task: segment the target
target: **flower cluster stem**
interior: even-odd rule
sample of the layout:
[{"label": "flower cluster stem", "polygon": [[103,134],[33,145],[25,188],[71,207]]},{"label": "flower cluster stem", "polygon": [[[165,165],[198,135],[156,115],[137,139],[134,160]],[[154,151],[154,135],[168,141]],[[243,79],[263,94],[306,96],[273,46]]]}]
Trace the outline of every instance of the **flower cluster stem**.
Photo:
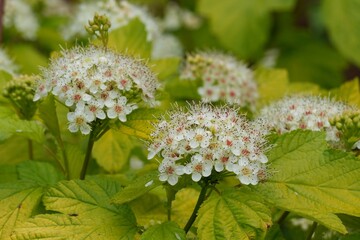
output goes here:
[{"label": "flower cluster stem", "polygon": [[205,183],[205,184],[202,188],[200,193],[196,204],[191,216],[188,221],[184,228],[184,230],[186,233],[188,232],[195,221],[198,213],[198,211],[201,205],[205,200],[206,199],[206,195],[208,188],[208,183]]},{"label": "flower cluster stem", "polygon": [[85,179],[85,177],[88,165],[91,158],[92,152],[93,147],[95,142],[94,134],[93,130],[90,134],[88,141],[88,143],[85,157],[82,168],[80,176],[80,179],[83,180]]},{"label": "flower cluster stem", "polygon": [[281,225],[289,214],[291,212],[287,211],[284,211],[282,215],[280,217],[277,222],[280,226]]},{"label": "flower cluster stem", "polygon": [[311,240],[314,233],[317,227],[318,223],[314,221],[313,224],[310,229],[307,237],[306,240]]}]

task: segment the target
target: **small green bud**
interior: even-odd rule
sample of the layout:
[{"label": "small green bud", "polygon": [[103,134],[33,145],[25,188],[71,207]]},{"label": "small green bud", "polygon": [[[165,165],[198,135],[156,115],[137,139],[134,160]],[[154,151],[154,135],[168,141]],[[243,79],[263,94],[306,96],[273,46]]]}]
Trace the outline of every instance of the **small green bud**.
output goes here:
[{"label": "small green bud", "polygon": [[336,128],[339,130],[343,129],[342,128],[342,124],[339,122],[336,123]]},{"label": "small green bud", "polygon": [[94,24],[94,25],[91,26],[93,32],[98,31],[100,29],[99,26]]}]

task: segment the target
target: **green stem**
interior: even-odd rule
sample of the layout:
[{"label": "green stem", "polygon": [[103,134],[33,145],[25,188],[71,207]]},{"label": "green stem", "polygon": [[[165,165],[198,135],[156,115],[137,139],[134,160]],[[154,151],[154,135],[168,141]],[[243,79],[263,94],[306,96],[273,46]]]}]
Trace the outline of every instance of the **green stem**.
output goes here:
[{"label": "green stem", "polygon": [[31,139],[28,139],[28,151],[29,159],[32,160],[34,159],[33,152],[33,143]]},{"label": "green stem", "polygon": [[184,228],[184,231],[187,233],[189,231],[197,216],[199,208],[206,198],[206,194],[208,187],[208,183],[206,182],[204,186],[203,186],[199,195],[198,200],[196,204],[192,214]]},{"label": "green stem", "polygon": [[280,226],[281,225],[289,214],[291,212],[288,211],[284,211],[284,212],[280,217],[277,222]]},{"label": "green stem", "polygon": [[64,144],[61,137],[60,136],[57,140],[59,145],[60,145],[62,156],[64,161],[65,175],[66,179],[69,180],[70,180],[70,176],[68,160],[66,152],[64,145]]},{"label": "green stem", "polygon": [[94,139],[94,133],[95,132],[91,131],[88,141],[88,143],[85,157],[82,168],[80,175],[80,180],[84,180],[85,178],[86,173],[89,162],[91,158],[92,151],[94,144],[95,140]]},{"label": "green stem", "polygon": [[311,227],[309,231],[309,233],[306,239],[307,240],[311,240],[314,233],[317,227],[318,223],[314,221],[312,226]]}]

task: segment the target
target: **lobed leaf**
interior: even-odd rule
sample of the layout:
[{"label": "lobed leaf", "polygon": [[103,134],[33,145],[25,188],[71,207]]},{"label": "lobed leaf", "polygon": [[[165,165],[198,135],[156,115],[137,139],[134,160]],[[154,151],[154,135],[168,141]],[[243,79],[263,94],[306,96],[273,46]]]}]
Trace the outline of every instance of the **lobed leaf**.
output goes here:
[{"label": "lobed leaf", "polygon": [[142,234],[141,239],[144,240],[157,240],[161,239],[172,240],[184,240],[186,239],[186,235],[185,231],[178,226],[175,222],[163,222],[165,223],[155,225],[150,227]]},{"label": "lobed leaf", "polygon": [[87,180],[74,180],[70,181],[63,181],[59,183],[54,187],[49,189],[43,199],[46,209],[63,213],[61,214],[53,214],[39,215],[25,222],[20,226],[16,228],[11,239],[37,239],[41,238],[74,239],[133,239],[137,230],[135,217],[130,208],[126,205],[111,205],[109,199],[117,192],[121,189],[120,185],[114,181],[104,180],[91,181]]},{"label": "lobed leaf", "polygon": [[342,233],[346,233],[346,229],[339,218],[334,214],[341,213],[356,216],[360,216],[360,210],[359,206],[360,198],[360,182],[358,177],[360,174],[360,162],[357,158],[350,154],[342,151],[334,150],[327,150],[327,143],[325,140],[325,133],[321,132],[299,131],[296,131],[280,136],[275,142],[274,148],[269,151],[268,156],[272,172],[268,180],[264,183],[254,187],[262,196],[275,206],[284,210],[290,211],[318,222],[331,229],[338,231]]},{"label": "lobed leaf", "polygon": [[45,139],[44,134],[44,127],[37,122],[35,121],[20,120],[20,119],[8,117],[9,118],[0,119],[0,139],[2,139],[4,135],[5,136],[17,135],[25,137],[40,143],[44,142]]},{"label": "lobed leaf", "polygon": [[214,195],[204,202],[199,211],[197,221],[199,239],[205,239],[209,240],[216,239],[257,239],[263,237],[266,230],[271,223],[271,215],[270,211],[262,202],[262,200],[253,193],[249,191],[244,191],[229,189],[221,193],[221,195]]}]

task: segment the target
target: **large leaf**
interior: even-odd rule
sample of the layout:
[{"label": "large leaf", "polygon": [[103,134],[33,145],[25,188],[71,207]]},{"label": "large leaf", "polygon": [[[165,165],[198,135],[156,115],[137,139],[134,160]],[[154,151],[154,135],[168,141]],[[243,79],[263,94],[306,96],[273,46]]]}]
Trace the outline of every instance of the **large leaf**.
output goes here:
[{"label": "large leaf", "polygon": [[196,190],[192,188],[183,188],[176,193],[174,201],[172,203],[172,220],[179,224],[181,226],[185,226],[191,215],[198,199],[199,191]]},{"label": "large leaf", "polygon": [[16,228],[13,234],[13,239],[34,239],[45,238],[49,239],[53,238],[64,239],[132,239],[137,230],[135,217],[130,208],[125,205],[111,205],[109,200],[121,187],[117,183],[112,181],[98,180],[97,182],[86,180],[79,180],[75,181],[64,181],[59,183],[54,187],[49,189],[43,199],[46,209],[63,213],[64,214],[53,214],[39,215]]},{"label": "large leaf", "polygon": [[258,104],[260,106],[267,104],[272,101],[282,98],[287,92],[288,84],[289,84],[287,71],[284,69],[268,69],[260,68],[256,70],[255,75],[256,80],[258,83],[258,89],[260,97]]},{"label": "large leaf", "polygon": [[122,133],[114,131],[115,130],[110,130],[95,143],[93,151],[93,155],[96,159],[97,163],[107,171],[112,173],[120,171],[128,162],[128,159],[133,146],[133,144],[129,136]]},{"label": "large leaf", "polygon": [[201,81],[185,80],[177,78],[175,78],[170,80],[166,83],[165,88],[166,91],[171,97],[172,98],[176,100],[200,100],[201,98],[197,91],[197,89],[200,87]]},{"label": "large leaf", "polygon": [[142,240],[158,240],[162,239],[171,240],[185,240],[186,238],[186,234],[184,230],[179,227],[176,223],[172,222],[164,222],[166,223],[159,224],[152,226],[144,232],[141,237]]},{"label": "large leaf", "polygon": [[360,67],[360,45],[358,40],[360,37],[360,28],[358,27],[360,24],[360,17],[359,13],[360,5],[360,0],[348,0],[344,1],[332,0],[323,0],[322,3],[322,10],[325,22],[330,35],[330,39],[337,48],[345,57],[354,62]]},{"label": "large leaf", "polygon": [[18,175],[20,180],[29,181],[33,182],[41,186],[45,186],[52,185],[56,184],[59,181],[64,179],[64,177],[54,166],[49,163],[45,162],[31,161],[25,161],[17,165],[17,169]]},{"label": "large leaf", "polygon": [[148,59],[151,55],[151,49],[152,45],[151,42],[147,41],[147,33],[144,24],[140,20],[136,18],[130,22],[125,26],[119,28],[110,32],[109,35],[108,46],[121,53],[125,53],[130,55]]},{"label": "large leaf", "polygon": [[200,209],[197,220],[198,234],[199,239],[205,239],[209,240],[218,239],[259,239],[264,236],[264,232],[271,223],[271,214],[269,209],[264,205],[259,197],[250,191],[243,191],[232,189],[224,191],[221,195],[215,194],[203,203]]},{"label": "large leaf", "polygon": [[158,171],[154,172],[152,172],[142,176],[140,176],[133,181],[127,186],[113,197],[112,202],[118,204],[120,204],[128,202],[135,199],[144,194],[161,185],[162,183],[158,178]]},{"label": "large leaf", "polygon": [[51,133],[54,135],[56,139],[61,139],[60,134],[60,130],[59,123],[57,115],[55,102],[54,97],[53,95],[49,95],[48,97],[43,100],[39,106],[39,115],[42,120]]},{"label": "large leaf", "polygon": [[156,73],[159,80],[165,80],[169,78],[178,74],[178,70],[180,62],[180,59],[178,58],[172,57],[174,58],[169,58],[153,60],[150,62],[151,68],[154,72],[155,73]]},{"label": "large leaf", "polygon": [[278,138],[274,144],[274,146],[268,153],[269,162],[272,170],[269,179],[264,183],[254,187],[266,199],[275,206],[284,210],[290,211],[318,222],[332,229],[346,234],[346,230],[339,218],[334,214],[341,213],[356,216],[360,216],[360,210],[359,206],[360,198],[360,182],[358,177],[360,174],[360,161],[352,155],[342,151],[331,150],[327,150],[327,143],[325,140],[325,133],[321,132],[299,131],[294,131]]},{"label": "large leaf", "polygon": [[360,98],[359,79],[357,78],[353,79],[355,80],[349,81],[343,84],[338,88],[331,91],[335,97],[339,100],[347,102],[349,104],[356,106],[360,109]]},{"label": "large leaf", "polygon": [[151,109],[146,109],[140,108],[135,110],[128,116],[127,115],[127,120],[128,121],[119,123],[119,125],[113,127],[115,128],[121,132],[125,134],[147,140],[150,138],[150,135],[153,130],[153,123],[157,120],[156,117],[159,116],[160,112],[159,110]]},{"label": "large leaf", "polygon": [[0,239],[2,240],[9,239],[11,233],[16,226],[25,221],[36,212],[43,193],[43,188],[36,185],[37,184],[22,182],[11,183],[5,184],[0,185]]},{"label": "large leaf", "polygon": [[81,170],[85,155],[79,148],[78,146],[74,145],[67,144],[65,148],[69,166],[69,179],[79,179]]},{"label": "large leaf", "polygon": [[33,121],[21,120],[16,118],[12,118],[8,118],[0,119],[0,139],[4,136],[17,135],[25,137],[40,143],[44,141],[45,140],[44,133],[44,128],[43,126],[38,123],[40,122]]},{"label": "large leaf", "polygon": [[241,57],[244,58],[250,58],[258,54],[266,42],[270,28],[271,19],[269,10],[262,0],[254,0],[250,1],[246,0],[229,0],[225,1],[211,0],[200,0],[198,3],[198,11],[210,20],[210,27],[212,31],[227,50],[231,50]]}]

